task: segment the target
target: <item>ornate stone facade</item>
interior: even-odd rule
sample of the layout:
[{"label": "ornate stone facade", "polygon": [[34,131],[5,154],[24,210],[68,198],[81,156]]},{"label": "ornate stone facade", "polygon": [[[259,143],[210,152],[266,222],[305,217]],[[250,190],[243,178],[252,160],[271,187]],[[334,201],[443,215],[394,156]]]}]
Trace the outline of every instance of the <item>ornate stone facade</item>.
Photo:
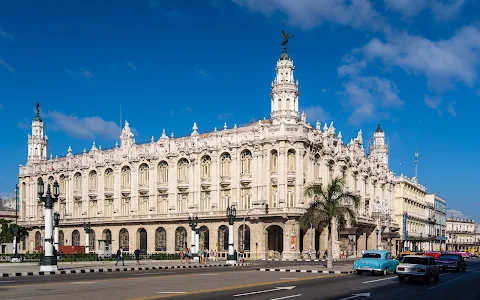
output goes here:
[{"label": "ornate stone facade", "polygon": [[[394,216],[394,174],[388,169],[388,152],[381,150],[376,155],[365,157],[361,129],[356,138],[344,144],[341,132],[338,133],[332,123],[323,127],[317,120],[315,128],[306,123],[306,115],[302,113],[299,119],[299,100],[298,81],[293,78],[294,63],[285,51],[277,62],[276,76],[272,83],[270,119],[253,122],[250,125],[223,129],[199,135],[196,123],[190,136],[175,138],[173,132],[169,138],[164,131],[157,141],[153,137],[150,143],[137,144],[127,121],[121,133],[121,145],[108,150],[96,147],[95,142],[89,151],[74,155],[70,147],[66,156],[46,159],[47,140],[43,133],[43,123],[39,117],[32,125],[32,135],[35,139],[29,139],[29,158],[25,166],[20,166],[19,181],[22,224],[35,228],[27,248],[31,250],[39,243],[39,235],[43,236],[43,209],[38,201],[36,183],[40,176],[46,183],[60,182],[60,200],[55,209],[61,214],[61,234],[65,245],[74,243],[84,245],[85,234],[81,231],[85,219],[92,223],[90,239],[113,239],[113,250],[121,246],[131,251],[137,248],[148,252],[164,251],[173,252],[189,243],[191,232],[187,222],[189,214],[198,215],[201,230],[201,245],[209,249],[218,249],[223,254],[228,249],[228,232],[225,210],[228,205],[235,205],[237,209],[237,222],[235,223],[235,248],[240,249],[243,218],[246,217],[245,247],[252,257],[275,256],[281,253],[284,258],[299,258],[309,247],[322,254],[326,248],[326,230],[315,231],[300,229],[298,219],[310,202],[303,195],[304,185],[312,182],[327,184],[335,176],[344,176],[350,190],[363,196],[358,213],[357,225],[341,232],[335,238],[334,256],[338,256],[341,250],[346,254],[354,255],[367,248],[376,248],[377,238],[382,239],[382,232],[393,233],[399,226],[388,216]],[[375,207],[382,207],[383,214],[389,217],[380,221],[375,218]],[[31,156],[30,148],[41,144],[45,152],[37,155],[34,149]],[[392,250],[392,234],[384,234],[383,237]],[[265,213],[265,206],[269,204],[268,214]]]}]

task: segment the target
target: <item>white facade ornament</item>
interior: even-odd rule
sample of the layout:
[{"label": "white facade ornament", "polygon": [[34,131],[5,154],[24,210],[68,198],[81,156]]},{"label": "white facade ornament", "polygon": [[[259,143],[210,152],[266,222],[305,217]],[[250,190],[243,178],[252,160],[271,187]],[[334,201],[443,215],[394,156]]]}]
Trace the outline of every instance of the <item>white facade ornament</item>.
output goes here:
[{"label": "white facade ornament", "polygon": [[227,129],[227,125],[228,124],[224,123],[223,130],[226,131]]},{"label": "white facade ornament", "polygon": [[199,135],[198,133],[198,129],[197,124],[195,121],[192,128],[193,131],[191,135],[192,136],[197,136]]},{"label": "white facade ornament", "polygon": [[316,129],[320,131],[321,129],[321,125],[320,121],[317,120],[316,125]]}]

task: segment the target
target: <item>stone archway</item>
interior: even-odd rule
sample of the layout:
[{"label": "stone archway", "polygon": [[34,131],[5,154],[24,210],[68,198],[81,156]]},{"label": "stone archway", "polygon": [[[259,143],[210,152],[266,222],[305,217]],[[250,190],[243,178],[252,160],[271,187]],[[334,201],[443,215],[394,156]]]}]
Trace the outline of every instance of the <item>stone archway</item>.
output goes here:
[{"label": "stone archway", "polygon": [[209,230],[207,226],[201,226],[199,229],[199,237],[200,249],[210,249],[209,240]]},{"label": "stone archway", "polygon": [[266,228],[266,243],[267,251],[272,251],[276,252],[281,253],[283,252],[284,242],[284,232],[282,228],[278,225],[272,225]]},{"label": "stone archway", "polygon": [[148,242],[147,237],[148,237],[147,232],[145,228],[141,228],[137,230],[137,249],[139,249],[142,253],[146,253],[147,251],[147,246]]}]

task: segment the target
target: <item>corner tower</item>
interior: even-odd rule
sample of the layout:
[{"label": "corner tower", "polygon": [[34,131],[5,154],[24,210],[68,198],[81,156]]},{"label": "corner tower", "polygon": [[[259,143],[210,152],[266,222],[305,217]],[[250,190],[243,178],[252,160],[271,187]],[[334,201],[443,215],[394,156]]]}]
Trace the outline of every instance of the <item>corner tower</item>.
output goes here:
[{"label": "corner tower", "polygon": [[48,143],[48,137],[44,133],[44,124],[40,116],[40,105],[37,101],[36,108],[36,115],[32,122],[31,129],[32,127],[32,133],[28,135],[28,154],[27,163],[34,162],[42,161],[47,159]]},{"label": "corner tower", "polygon": [[383,130],[380,125],[379,123],[378,126],[374,134],[374,139],[373,144],[370,148],[371,152],[371,156],[375,158],[379,161],[388,166],[388,146],[385,141],[385,134]]},{"label": "corner tower", "polygon": [[286,46],[289,36],[284,33],[283,51],[276,65],[276,76],[271,85],[272,86],[271,97],[271,118],[274,124],[282,121],[289,123],[295,123],[299,116],[299,107],[298,100],[299,98],[298,79],[295,83],[294,72],[295,67],[287,51]]}]

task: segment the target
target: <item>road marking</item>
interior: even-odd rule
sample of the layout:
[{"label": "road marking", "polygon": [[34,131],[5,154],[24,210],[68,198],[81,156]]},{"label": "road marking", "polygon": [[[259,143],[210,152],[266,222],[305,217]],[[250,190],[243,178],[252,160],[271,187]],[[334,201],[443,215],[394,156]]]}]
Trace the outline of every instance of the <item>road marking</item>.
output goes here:
[{"label": "road marking", "polygon": [[216,276],[220,274],[207,273],[205,274],[198,274],[196,275],[205,276]]},{"label": "road marking", "polygon": [[437,288],[445,285],[452,282],[460,279],[469,275],[471,274],[467,274],[459,277],[457,277],[448,281],[434,286],[429,288],[429,290]]},{"label": "road marking", "polygon": [[396,278],[396,276],[392,277],[384,278],[380,279],[372,280],[364,282],[362,283],[364,284],[376,282],[382,281],[389,280]]},{"label": "road marking", "polygon": [[371,293],[359,293],[357,294],[353,294],[352,296],[340,299],[341,300],[345,300],[357,298],[362,297],[370,297],[371,295]]},{"label": "road marking", "polygon": [[278,298],[270,299],[271,300],[279,300],[292,298],[302,296],[302,294],[297,294],[295,295],[287,296]]},{"label": "road marking", "polygon": [[95,284],[98,282],[86,281],[80,281],[76,282],[70,282],[70,284]]},{"label": "road marking", "polygon": [[159,294],[184,294],[187,292],[156,292]]},{"label": "road marking", "polygon": [[302,278],[279,278],[282,280],[291,280],[300,279]]},{"label": "road marking", "polygon": [[[146,273],[132,274],[132,276],[138,276],[149,275],[158,274],[160,273],[156,273],[150,272],[152,273]],[[173,272],[162,272],[162,274],[171,274],[175,272]]]},{"label": "road marking", "polygon": [[295,286],[290,286],[286,287],[277,287],[273,289],[266,290],[253,292],[238,294],[232,296],[237,297],[238,297],[251,295],[264,293],[273,292],[284,290],[291,290],[295,288]]},{"label": "road marking", "polygon": [[225,291],[245,288],[263,286],[276,284],[280,284],[290,282],[307,281],[321,279],[337,277],[348,276],[344,274],[331,274],[329,275],[325,275],[306,278],[299,279],[281,280],[274,281],[249,284],[223,287],[210,289],[206,290],[202,290],[190,292],[184,293],[186,294],[155,296],[149,296],[145,297],[133,298],[127,300],[143,300],[158,299],[167,298],[184,295],[192,295],[208,293],[212,293],[221,291]]},{"label": "road marking", "polygon": [[7,281],[0,281],[0,283],[11,283],[16,281],[14,280],[11,280]]}]

